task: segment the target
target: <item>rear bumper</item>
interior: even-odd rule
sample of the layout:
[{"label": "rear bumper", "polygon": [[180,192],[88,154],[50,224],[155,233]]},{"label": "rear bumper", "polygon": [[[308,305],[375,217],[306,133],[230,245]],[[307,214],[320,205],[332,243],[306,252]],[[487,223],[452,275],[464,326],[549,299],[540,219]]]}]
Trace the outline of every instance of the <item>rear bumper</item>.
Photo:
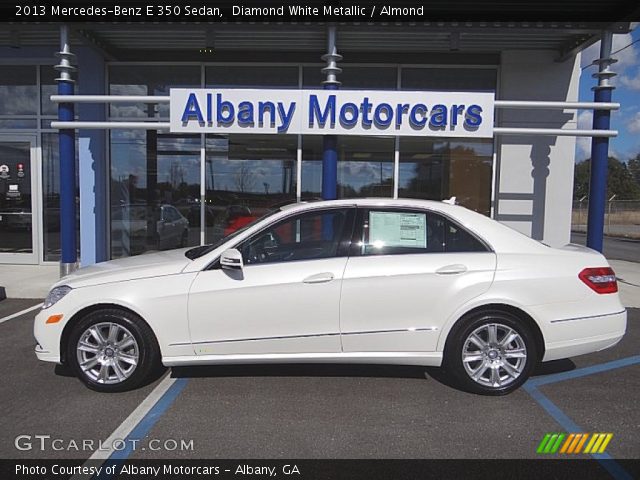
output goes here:
[{"label": "rear bumper", "polygon": [[559,340],[545,344],[545,354],[542,361],[547,361],[561,359],[599,351],[613,346],[619,342],[626,332],[627,312],[625,310],[611,314],[571,319],[550,323],[548,329],[550,336]]}]

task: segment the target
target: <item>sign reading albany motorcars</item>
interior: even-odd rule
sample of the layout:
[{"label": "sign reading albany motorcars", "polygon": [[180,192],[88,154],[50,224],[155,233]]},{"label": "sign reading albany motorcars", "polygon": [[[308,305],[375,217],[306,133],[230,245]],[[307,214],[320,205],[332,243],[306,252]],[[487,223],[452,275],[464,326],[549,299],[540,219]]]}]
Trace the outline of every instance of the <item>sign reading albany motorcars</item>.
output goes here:
[{"label": "sign reading albany motorcars", "polygon": [[493,136],[494,93],[415,91],[324,90],[261,89],[170,89],[170,132],[225,133],[376,135],[464,137],[489,138]]}]

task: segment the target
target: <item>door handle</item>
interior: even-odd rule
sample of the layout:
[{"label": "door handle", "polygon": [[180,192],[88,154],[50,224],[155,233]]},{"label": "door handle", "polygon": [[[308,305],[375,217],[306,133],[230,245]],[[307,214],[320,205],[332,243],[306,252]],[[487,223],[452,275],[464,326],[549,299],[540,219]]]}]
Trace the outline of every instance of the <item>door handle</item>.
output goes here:
[{"label": "door handle", "polygon": [[435,273],[441,275],[452,275],[459,274],[463,273],[467,271],[467,266],[460,264],[454,264],[452,265],[448,265],[437,269]]},{"label": "door handle", "polygon": [[334,274],[328,272],[315,274],[305,278],[303,281],[304,283],[311,284],[326,283],[332,281],[334,278]]}]

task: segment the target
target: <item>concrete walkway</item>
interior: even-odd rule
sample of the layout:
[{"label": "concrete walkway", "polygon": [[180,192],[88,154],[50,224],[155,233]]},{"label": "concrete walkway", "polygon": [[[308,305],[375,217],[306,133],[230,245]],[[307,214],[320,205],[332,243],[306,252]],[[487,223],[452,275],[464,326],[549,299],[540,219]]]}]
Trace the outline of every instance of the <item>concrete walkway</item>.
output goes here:
[{"label": "concrete walkway", "polygon": [[618,279],[618,284],[622,303],[627,307],[640,308],[640,263],[631,262],[619,260],[610,260],[610,263],[615,272]]},{"label": "concrete walkway", "polygon": [[[47,266],[17,265],[0,265],[0,286],[5,286],[7,298],[44,298],[47,294],[51,285],[59,279],[59,265]],[[619,287],[622,303],[627,307],[640,308],[640,263],[617,260],[610,261],[619,279]]]},{"label": "concrete walkway", "polygon": [[0,265],[0,286],[5,287],[7,298],[45,298],[52,284],[56,282],[59,278],[59,265]]}]

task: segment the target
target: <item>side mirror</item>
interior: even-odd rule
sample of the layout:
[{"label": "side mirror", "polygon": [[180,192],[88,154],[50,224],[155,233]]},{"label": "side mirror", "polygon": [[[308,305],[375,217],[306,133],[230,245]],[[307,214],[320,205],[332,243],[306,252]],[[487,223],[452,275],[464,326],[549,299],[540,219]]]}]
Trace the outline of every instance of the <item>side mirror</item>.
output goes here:
[{"label": "side mirror", "polygon": [[242,255],[237,249],[228,249],[221,254],[220,259],[220,265],[222,269],[233,270],[242,270],[243,266],[243,262]]}]

